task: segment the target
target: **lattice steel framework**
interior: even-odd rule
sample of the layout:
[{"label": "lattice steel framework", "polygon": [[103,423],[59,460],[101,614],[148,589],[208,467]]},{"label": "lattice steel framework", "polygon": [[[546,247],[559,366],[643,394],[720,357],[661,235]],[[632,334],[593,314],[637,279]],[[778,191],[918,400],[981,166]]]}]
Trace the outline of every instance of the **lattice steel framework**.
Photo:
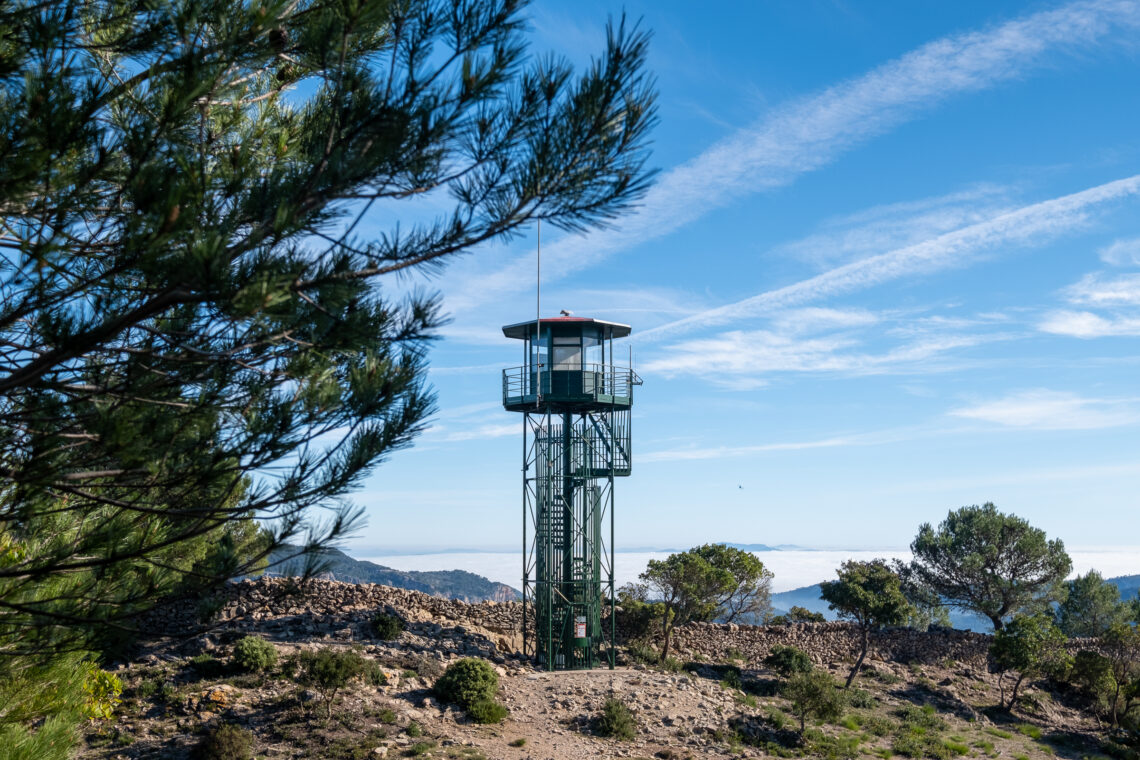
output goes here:
[{"label": "lattice steel framework", "polygon": [[[631,368],[613,365],[613,338],[629,334],[628,326],[581,319],[543,320],[541,333],[535,323],[504,328],[508,336],[525,338],[527,365],[503,372],[504,407],[524,414],[523,457],[523,550],[524,652],[548,670],[592,668],[604,663],[614,666],[614,478],[630,475],[632,386],[641,382]],[[584,349],[575,355],[552,353],[553,362],[547,362],[542,348],[570,345],[570,337],[586,335],[581,345],[599,335],[603,344],[598,356],[610,363],[583,363]],[[611,607],[608,621],[603,621],[603,589]]]}]

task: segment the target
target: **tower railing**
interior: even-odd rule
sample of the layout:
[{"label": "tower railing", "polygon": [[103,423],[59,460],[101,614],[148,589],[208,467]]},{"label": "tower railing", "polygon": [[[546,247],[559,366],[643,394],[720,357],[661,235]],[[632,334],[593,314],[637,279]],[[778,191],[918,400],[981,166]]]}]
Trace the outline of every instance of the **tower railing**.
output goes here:
[{"label": "tower railing", "polygon": [[589,403],[629,405],[632,398],[632,388],[642,383],[641,378],[630,368],[599,364],[583,364],[581,368],[563,369],[532,365],[504,369],[502,373],[503,402],[505,406],[536,402],[539,396]]}]

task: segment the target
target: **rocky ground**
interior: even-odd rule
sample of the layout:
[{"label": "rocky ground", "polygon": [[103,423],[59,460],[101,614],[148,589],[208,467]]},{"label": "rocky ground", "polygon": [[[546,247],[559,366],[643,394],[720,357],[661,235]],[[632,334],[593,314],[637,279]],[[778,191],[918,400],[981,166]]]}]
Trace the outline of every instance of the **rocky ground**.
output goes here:
[{"label": "rocky ground", "polygon": [[[875,659],[858,681],[843,716],[832,724],[810,724],[802,741],[788,702],[778,696],[778,678],[759,664],[760,652],[729,649],[714,657],[702,652],[669,670],[628,662],[615,670],[550,673],[539,671],[515,655],[513,633],[499,629],[494,606],[442,602],[413,592],[384,593],[386,609],[408,619],[407,629],[392,641],[377,641],[368,624],[377,607],[345,603],[364,592],[324,587],[322,603],[298,594],[283,602],[250,604],[250,593],[225,605],[223,626],[189,639],[161,635],[145,643],[133,661],[116,666],[126,688],[115,720],[90,727],[84,758],[188,758],[210,727],[229,722],[252,733],[256,757],[353,759],[407,757],[560,760],[621,757],[673,759],[732,756],[913,757],[1093,758],[1102,752],[1100,727],[1066,695],[1033,687],[1024,708],[1014,715],[993,709],[999,700],[995,677],[972,664],[951,660],[920,664]],[[465,656],[485,657],[500,674],[500,699],[511,712],[501,725],[477,725],[455,707],[437,702],[430,687],[449,662]],[[383,685],[356,680],[334,697],[330,718],[325,697],[293,681],[289,664],[299,653],[323,648],[354,649],[381,668]],[[275,643],[279,663],[266,673],[241,673],[228,664],[232,643],[253,632]],[[635,738],[627,742],[598,736],[594,727],[604,701],[613,696],[633,710],[637,726]],[[821,665],[840,678],[850,666],[845,657]]]}]

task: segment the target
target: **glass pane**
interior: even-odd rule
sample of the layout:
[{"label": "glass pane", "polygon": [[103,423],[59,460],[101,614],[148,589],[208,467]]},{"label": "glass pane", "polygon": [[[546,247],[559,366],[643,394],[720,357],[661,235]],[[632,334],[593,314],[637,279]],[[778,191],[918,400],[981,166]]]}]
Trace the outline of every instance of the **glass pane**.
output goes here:
[{"label": "glass pane", "polygon": [[584,355],[584,359],[587,365],[598,365],[602,364],[602,346],[600,341],[596,336],[583,336]]},{"label": "glass pane", "polygon": [[553,369],[556,371],[581,371],[581,351],[578,345],[570,346],[561,346],[555,345],[553,349]]}]

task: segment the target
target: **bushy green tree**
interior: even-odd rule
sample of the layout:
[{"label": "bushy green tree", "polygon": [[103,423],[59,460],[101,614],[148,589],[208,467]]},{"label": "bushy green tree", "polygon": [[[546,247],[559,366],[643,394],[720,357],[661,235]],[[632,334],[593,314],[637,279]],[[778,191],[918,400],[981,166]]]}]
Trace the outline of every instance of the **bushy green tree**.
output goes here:
[{"label": "bushy green tree", "polygon": [[721,543],[703,545],[690,550],[707,561],[712,567],[729,571],[733,579],[733,587],[720,598],[715,618],[723,622],[733,622],[740,619],[763,624],[771,616],[771,584],[774,576],[753,553]]},{"label": "bushy green tree", "polygon": [[821,583],[821,596],[841,618],[855,622],[860,630],[860,653],[847,678],[844,688],[849,688],[861,668],[869,648],[871,631],[886,625],[897,625],[906,621],[913,609],[902,592],[900,577],[888,565],[884,559],[863,562],[851,560],[844,562],[837,572],[838,580]]},{"label": "bushy green tree", "polygon": [[[990,647],[990,654],[999,673],[999,684],[1002,707],[1013,709],[1017,702],[1023,682],[1044,676],[1062,676],[1071,665],[1071,658],[1065,649],[1066,637],[1047,614],[1040,613],[1035,615],[1023,615],[1014,617],[1006,626],[996,632]],[[1005,689],[1005,676],[1009,673],[1015,678],[1007,700]]]},{"label": "bushy green tree", "polygon": [[806,718],[813,717],[824,720],[835,720],[842,714],[844,703],[843,694],[838,688],[833,678],[826,672],[818,669],[793,675],[782,687],[782,695],[791,702],[793,713],[799,718],[800,724],[799,730],[802,737],[806,727]]},{"label": "bushy green tree", "polygon": [[976,612],[988,618],[998,632],[1012,615],[1041,611],[1064,595],[1061,583],[1071,570],[1071,562],[1060,539],[1048,540],[1044,532],[1018,517],[999,512],[991,502],[980,506],[967,506],[951,512],[936,530],[929,524],[922,525],[911,547],[913,558],[910,568],[916,581],[937,594],[946,604]]},{"label": "bushy green tree", "polygon": [[1126,620],[1130,611],[1129,607],[1121,602],[1119,591],[1115,585],[1105,581],[1099,572],[1091,570],[1086,574],[1064,582],[1065,598],[1059,605],[1056,612],[1058,626],[1068,637],[1099,637],[1114,623]]},{"label": "bushy green tree", "polygon": [[735,578],[727,568],[716,567],[694,550],[669,555],[665,560],[649,560],[646,570],[638,576],[646,584],[648,591],[665,605],[665,613],[661,618],[663,642],[659,661],[664,663],[668,656],[673,631],[677,625],[683,625],[689,622],[712,620],[723,599],[730,595],[735,586]]}]

